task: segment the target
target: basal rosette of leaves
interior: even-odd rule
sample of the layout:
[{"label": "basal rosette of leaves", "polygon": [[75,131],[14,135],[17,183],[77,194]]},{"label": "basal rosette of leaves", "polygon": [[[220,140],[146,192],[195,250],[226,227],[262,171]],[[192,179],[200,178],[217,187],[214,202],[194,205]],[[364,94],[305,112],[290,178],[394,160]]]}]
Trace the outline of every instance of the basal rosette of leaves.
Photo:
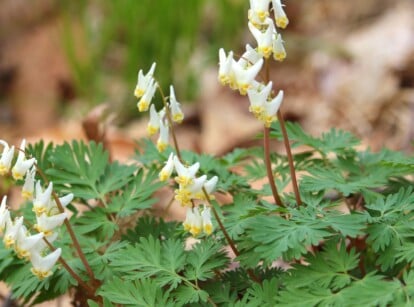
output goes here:
[{"label": "basal rosette of leaves", "polygon": [[[0,209],[1,218],[10,212],[10,220],[22,215],[27,231],[37,230],[39,208],[35,200],[53,188],[54,197],[48,195],[46,204],[63,203],[64,195],[73,195],[62,209],[67,217],[52,241],[47,244],[48,252],[61,251],[55,265],[43,274],[30,274],[34,264],[18,254],[8,239],[0,241],[0,279],[10,287],[12,298],[23,304],[29,305],[47,301],[65,294],[70,295],[75,304],[83,306],[414,306],[414,275],[411,270],[414,259],[414,192],[413,187],[414,157],[386,149],[377,152],[361,149],[360,141],[348,132],[332,129],[317,137],[309,135],[297,124],[284,122],[280,109],[282,97],[271,93],[270,81],[238,78],[232,81],[235,71],[227,70],[222,81],[250,97],[250,111],[263,125],[264,147],[238,148],[221,157],[180,150],[173,127],[186,119],[171,85],[169,97],[161,92],[164,108],[157,111],[151,101],[158,86],[154,64],[145,74],[140,70],[136,91],[139,111],[150,110],[148,132],[152,135],[160,132],[157,142],[147,139],[139,141],[140,149],[129,164],[112,161],[101,143],[74,141],[60,145],[38,143],[21,148],[19,153],[11,152],[11,146],[4,142],[0,163],[3,180],[25,191],[29,185],[11,166],[29,161],[36,167],[27,176],[44,184],[34,192],[34,197]],[[261,37],[271,25],[269,19],[274,13],[276,27],[283,28],[289,24],[280,1],[266,1],[252,1],[248,15],[254,36]],[[158,202],[167,202],[155,196],[160,189],[171,191],[172,206],[184,206],[187,210],[186,221],[166,221],[151,207]],[[246,50],[249,56],[261,53],[263,64],[271,57],[264,38],[260,38],[261,47]],[[288,140],[287,154],[270,153],[268,143]],[[237,60],[244,65],[241,69],[248,70],[254,65],[245,59]],[[269,180],[263,186],[254,188],[252,183],[263,178]],[[271,45],[275,60],[281,60],[280,50]],[[9,222],[4,228],[0,219],[0,226],[9,232],[16,225]],[[230,203],[221,204],[219,194],[225,194]],[[271,38],[280,43],[281,37],[272,33]],[[230,57],[221,55],[223,67]],[[162,214],[168,216],[170,205],[164,204],[167,209]],[[290,147],[296,148],[295,154],[290,154]],[[290,193],[289,185],[298,188]]]}]

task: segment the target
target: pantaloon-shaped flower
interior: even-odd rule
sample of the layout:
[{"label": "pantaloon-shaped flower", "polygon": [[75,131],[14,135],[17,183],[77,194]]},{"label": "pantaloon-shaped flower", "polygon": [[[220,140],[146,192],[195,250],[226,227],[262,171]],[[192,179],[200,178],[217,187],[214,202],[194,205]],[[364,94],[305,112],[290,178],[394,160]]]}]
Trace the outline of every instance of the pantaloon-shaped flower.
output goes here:
[{"label": "pantaloon-shaped flower", "polygon": [[154,79],[151,79],[149,84],[145,92],[141,98],[137,105],[139,112],[142,112],[147,111],[157,88],[158,84]]},{"label": "pantaloon-shaped flower", "polygon": [[4,196],[1,203],[0,208],[0,232],[1,234],[4,230],[6,226],[6,224],[11,222],[10,219],[10,213],[8,209],[7,208],[7,203],[6,205],[7,200],[7,196]]},{"label": "pantaloon-shaped flower", "polygon": [[280,34],[274,34],[273,43],[273,56],[276,61],[283,61],[286,57],[286,52],[284,47],[282,38]]},{"label": "pantaloon-shaped flower", "polygon": [[171,175],[174,169],[174,163],[173,158],[174,160],[174,154],[172,153],[170,153],[169,157],[165,165],[162,169],[159,174],[159,177],[160,181],[166,181]]},{"label": "pantaloon-shaped flower", "polygon": [[270,0],[250,0],[250,8],[248,12],[248,17],[250,22],[254,24],[258,24],[263,23],[265,19],[269,16],[269,6]]},{"label": "pantaloon-shaped flower", "polygon": [[35,215],[39,216],[47,211],[52,194],[53,190],[53,184],[54,183],[50,182],[47,188],[43,191],[40,180],[36,182],[35,194],[35,198],[33,201],[33,208],[32,210],[37,214]]},{"label": "pantaloon-shaped flower", "polygon": [[61,250],[62,249],[58,248],[48,255],[44,257],[39,253],[37,252],[32,252],[30,258],[32,265],[33,266],[31,270],[34,275],[35,275],[41,280],[53,274],[51,270],[61,255]]},{"label": "pantaloon-shaped flower", "polygon": [[200,163],[198,162],[197,162],[192,165],[188,167],[185,167],[180,161],[177,156],[174,156],[173,160],[175,169],[178,175],[175,179],[175,180],[180,186],[185,187],[193,183],[193,182],[195,175],[200,167]]},{"label": "pantaloon-shaped flower", "polygon": [[250,103],[249,111],[253,113],[254,114],[256,118],[260,118],[264,111],[264,106],[267,101],[272,89],[272,82],[270,81],[265,87],[261,86],[261,88],[257,88],[249,89],[247,93]]},{"label": "pantaloon-shaped flower", "polygon": [[34,189],[35,185],[35,179],[36,169],[37,168],[33,167],[31,169],[26,172],[25,180],[24,184],[22,188],[22,197],[26,200],[32,200],[33,198]]},{"label": "pantaloon-shaped flower", "polygon": [[246,95],[249,88],[251,88],[254,80],[261,69],[263,64],[263,59],[261,59],[252,65],[247,67],[243,67],[237,62],[235,62],[233,66],[233,70],[235,75],[236,83],[238,89],[241,95]]},{"label": "pantaloon-shaped flower", "polygon": [[157,112],[154,104],[152,104],[150,108],[150,118],[149,122],[147,126],[147,131],[149,136],[151,136],[155,134],[159,131],[160,123],[161,118],[160,117],[159,113]]},{"label": "pantaloon-shaped flower", "polygon": [[168,122],[167,124],[164,120],[160,120],[160,132],[159,137],[157,141],[157,148],[159,152],[163,152],[168,146],[169,142],[169,131]]},{"label": "pantaloon-shaped flower", "polygon": [[10,218],[6,223],[6,229],[3,241],[6,248],[10,248],[10,247],[14,246],[18,232],[23,223],[23,216],[14,219],[14,221],[13,222]]},{"label": "pantaloon-shaped flower", "polygon": [[34,225],[34,229],[35,229],[39,232],[43,232],[45,237],[48,237],[52,235],[54,229],[62,225],[67,216],[66,212],[61,213],[56,215],[48,216],[44,213],[39,216],[36,217],[37,221],[38,222]]},{"label": "pantaloon-shaped flower", "polygon": [[21,226],[18,231],[15,244],[14,247],[16,253],[19,258],[25,258],[29,260],[31,253],[31,251],[36,244],[38,244],[39,241],[43,239],[44,235],[43,233],[38,233],[34,235],[30,235],[27,230],[25,226]]},{"label": "pantaloon-shaped flower", "polygon": [[25,139],[23,139],[21,144],[20,147],[18,157],[12,169],[12,175],[15,180],[21,180],[29,169],[31,168],[36,161],[35,157],[28,160],[27,160],[24,152],[26,143]]},{"label": "pantaloon-shaped flower", "polygon": [[273,45],[272,37],[275,30],[274,27],[273,22],[269,17],[268,19],[267,17],[265,25],[268,27],[263,31],[258,28],[250,22],[249,21],[248,26],[252,34],[256,40],[258,45],[257,50],[258,48],[258,53],[260,54],[267,59],[268,58],[269,58],[272,53]]},{"label": "pantaloon-shaped flower", "polygon": [[134,94],[137,98],[141,98],[145,93],[147,91],[148,87],[153,79],[153,75],[155,70],[156,65],[155,61],[146,75],[144,75],[142,70],[141,69],[138,73],[138,79]]},{"label": "pantaloon-shaped flower", "polygon": [[170,96],[169,100],[170,104],[169,104],[173,121],[179,123],[183,122],[184,116],[180,106],[181,105],[176,99],[175,92],[173,87],[171,84],[170,89]]},{"label": "pantaloon-shaped flower", "polygon": [[219,73],[218,78],[221,84],[224,85],[230,84],[235,83],[234,80],[234,74],[232,68],[233,63],[234,61],[233,56],[233,52],[231,51],[227,54],[227,57],[223,48],[219,48]]},{"label": "pantaloon-shaped flower", "polygon": [[14,146],[10,147],[9,146],[6,141],[0,140],[0,145],[3,145],[3,151],[1,155],[0,162],[0,175],[6,175],[10,170],[12,161],[14,154]]},{"label": "pantaloon-shaped flower", "polygon": [[281,0],[272,0],[272,4],[275,15],[275,20],[277,27],[284,29],[288,25],[289,21],[285,12],[284,11],[283,6],[281,2]]}]

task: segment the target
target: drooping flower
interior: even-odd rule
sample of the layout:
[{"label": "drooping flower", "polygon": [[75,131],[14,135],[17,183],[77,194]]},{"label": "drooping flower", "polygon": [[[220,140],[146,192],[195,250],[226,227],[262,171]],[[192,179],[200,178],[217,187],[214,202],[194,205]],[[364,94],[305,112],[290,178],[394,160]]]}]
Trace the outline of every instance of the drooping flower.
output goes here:
[{"label": "drooping flower", "polygon": [[197,162],[192,165],[188,167],[187,167],[182,164],[177,156],[174,156],[173,160],[175,169],[178,175],[175,179],[175,180],[181,187],[185,187],[193,183],[193,182],[195,175],[200,167],[200,163],[198,162]]},{"label": "drooping flower", "polygon": [[180,106],[181,105],[176,99],[175,92],[173,87],[171,84],[170,89],[170,98],[169,100],[170,104],[169,104],[173,121],[179,123],[183,122],[184,116]]},{"label": "drooping flower", "polygon": [[265,19],[269,16],[269,11],[268,11],[270,0],[250,0],[250,8],[248,11],[248,20],[254,24],[258,24],[263,23]]},{"label": "drooping flower", "polygon": [[219,73],[218,78],[221,84],[224,85],[230,84],[230,87],[234,81],[234,74],[232,68],[233,63],[234,61],[233,57],[233,53],[234,52],[230,51],[227,56],[223,48],[219,48]]},{"label": "drooping flower", "polygon": [[14,154],[14,146],[10,147],[9,147],[8,143],[2,140],[0,140],[0,145],[4,146],[3,147],[3,151],[1,155],[0,162],[0,175],[6,175],[10,170],[12,161]]},{"label": "drooping flower", "polygon": [[282,38],[280,34],[278,34],[274,33],[273,42],[273,56],[276,61],[283,61],[286,57],[286,51],[284,47]]},{"label": "drooping flower", "polygon": [[58,248],[48,255],[44,257],[38,252],[32,252],[30,256],[30,258],[32,265],[33,266],[31,270],[33,274],[37,276],[40,280],[42,280],[51,275],[52,275],[52,271],[51,270],[52,268],[60,257],[61,255],[61,248]]},{"label": "drooping flower", "polygon": [[[214,199],[214,197],[212,194],[216,187],[218,181],[218,177],[217,176],[213,176],[213,177],[206,181],[204,185],[204,188],[206,193],[209,197],[210,199]],[[200,198],[201,199],[205,200],[206,198],[206,197],[203,192]]]},{"label": "drooping flower", "polygon": [[14,219],[14,221],[10,220],[9,218],[6,222],[6,230],[3,239],[4,244],[6,248],[8,248],[12,247],[15,243],[16,237],[21,226],[22,226],[23,222],[23,216]]},{"label": "drooping flower", "polygon": [[22,196],[25,200],[29,200],[33,199],[33,195],[35,184],[35,179],[36,169],[37,168],[33,167],[31,169],[26,172],[25,180],[24,184],[22,188]]},{"label": "drooping flower", "polygon": [[29,260],[31,253],[31,251],[36,244],[38,244],[39,241],[43,239],[44,235],[43,233],[39,233],[32,235],[27,231],[26,227],[22,225],[19,229],[16,237],[16,241],[14,247],[16,253],[19,258],[25,258]]},{"label": "drooping flower", "polygon": [[173,158],[174,160],[174,154],[172,153],[171,152],[167,161],[162,169],[159,174],[159,177],[160,181],[166,181],[171,175],[174,169],[174,163]]},{"label": "drooping flower", "polygon": [[142,70],[141,69],[138,73],[138,79],[136,87],[134,93],[137,98],[141,98],[146,92],[148,88],[148,87],[153,79],[153,75],[155,70],[156,65],[155,61],[146,75],[144,75]]},{"label": "drooping flower", "polygon": [[33,158],[27,160],[24,152],[26,143],[25,139],[23,139],[21,144],[20,147],[18,157],[12,169],[12,175],[15,180],[21,180],[29,169],[31,168],[36,161],[36,160],[37,159]]},{"label": "drooping flower", "polygon": [[203,186],[206,181],[207,177],[208,176],[204,175],[196,178],[194,177],[191,184],[182,186],[180,185],[179,189],[175,190],[175,199],[180,202],[181,206],[190,206],[192,205],[191,200],[200,198],[200,195],[203,195],[202,190]]},{"label": "drooping flower", "polygon": [[270,127],[271,123],[277,119],[276,114],[279,109],[281,104],[283,100],[283,96],[284,94],[282,90],[280,90],[277,96],[272,99],[272,100],[265,103],[264,106],[264,111],[262,120],[264,123],[266,127]]},{"label": "drooping flower", "polygon": [[253,113],[254,114],[256,118],[260,118],[261,115],[264,111],[264,106],[267,101],[268,98],[272,89],[272,82],[270,81],[266,86],[262,86],[258,88],[248,89],[247,93],[250,103],[249,111]]},{"label": "drooping flower", "polygon": [[153,79],[151,79],[145,92],[141,98],[137,105],[139,112],[142,112],[147,111],[151,103],[153,97],[155,93],[158,83]]},{"label": "drooping flower", "polygon": [[246,67],[241,66],[238,62],[234,62],[233,69],[235,75],[236,83],[238,89],[241,95],[245,95],[247,94],[247,90],[252,87],[252,84],[257,75],[261,69],[263,64],[263,59],[259,59],[257,62],[250,66]]},{"label": "drooping flower", "polygon": [[[60,213],[60,210],[57,205],[55,199],[52,198],[47,205],[45,213],[50,216],[55,215]],[[71,203],[74,197],[74,194],[70,193],[66,195],[58,198],[61,205],[64,208],[69,204]]]},{"label": "drooping flower", "polygon": [[149,136],[151,136],[158,132],[159,131],[160,123],[161,118],[160,117],[158,112],[156,111],[155,106],[153,103],[150,108],[150,118],[149,122],[147,126],[147,131]]},{"label": "drooping flower", "polygon": [[248,26],[252,34],[256,40],[258,45],[257,49],[259,54],[260,54],[267,59],[268,58],[269,58],[272,53],[273,45],[272,37],[273,37],[274,28],[273,21],[269,18],[267,18],[265,23],[266,27],[266,29],[265,30],[259,29],[250,22],[249,21]]},{"label": "drooping flower", "polygon": [[40,180],[39,182],[38,180],[36,184],[35,194],[35,198],[33,201],[33,208],[32,210],[37,214],[35,215],[39,216],[47,211],[51,197],[53,189],[53,184],[54,183],[50,182],[47,188],[43,191]]},{"label": "drooping flower", "polygon": [[289,21],[285,12],[284,11],[283,6],[281,2],[281,0],[272,0],[272,4],[275,15],[275,22],[277,26],[278,27],[284,29],[288,25]]},{"label": "drooping flower", "polygon": [[210,208],[206,206],[205,205],[201,213],[203,229],[203,231],[206,235],[210,235],[213,231],[213,227],[211,219],[211,215]]},{"label": "drooping flower", "polygon": [[164,120],[160,120],[160,130],[159,137],[157,141],[157,148],[159,152],[163,152],[168,146],[169,142],[169,129],[168,122],[167,124]]},{"label": "drooping flower", "polygon": [[1,203],[0,208],[0,233],[4,231],[5,228],[7,223],[10,223],[10,213],[8,209],[6,204],[7,200],[7,196],[4,196]]},{"label": "drooping flower", "polygon": [[63,224],[64,220],[68,217],[67,216],[66,212],[65,212],[55,215],[49,216],[44,213],[43,213],[39,216],[36,217],[37,222],[34,226],[34,230],[35,229],[39,232],[43,233],[45,237],[49,237],[53,234],[53,230]]},{"label": "drooping flower", "polygon": [[197,237],[201,232],[203,228],[202,222],[202,218],[198,209],[199,208],[193,208],[192,211],[193,214],[190,217],[190,228],[189,232],[193,235],[191,236]]}]

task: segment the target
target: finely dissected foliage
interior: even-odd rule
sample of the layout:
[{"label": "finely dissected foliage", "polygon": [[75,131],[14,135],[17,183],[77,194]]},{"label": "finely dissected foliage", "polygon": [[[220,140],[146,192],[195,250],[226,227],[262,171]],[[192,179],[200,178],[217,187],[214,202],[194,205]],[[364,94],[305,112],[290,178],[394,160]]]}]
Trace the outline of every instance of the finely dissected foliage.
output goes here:
[{"label": "finely dissected foliage", "polygon": [[[272,93],[268,62],[271,53],[278,62],[286,56],[278,28],[285,28],[289,22],[279,0],[271,0],[276,23],[269,17],[269,1],[252,1],[248,15],[249,28],[258,42],[257,48],[246,46],[246,53],[236,61],[232,52],[219,51],[220,63],[219,80],[250,99],[250,111],[263,125],[263,147],[236,149],[221,157],[180,150],[173,127],[185,118],[172,86],[168,98],[161,94],[164,108],[157,110],[151,101],[159,84],[154,78],[155,64],[146,72],[140,71],[134,94],[139,99],[137,106],[140,111],[150,110],[149,134],[160,133],[157,143],[144,139],[138,142],[139,149],[128,164],[112,161],[103,144],[74,141],[60,145],[38,143],[25,148],[25,140],[18,149],[1,140],[0,174],[22,190],[23,201],[17,209],[9,209],[6,196],[0,203],[0,229],[3,239],[0,245],[0,279],[10,286],[12,297],[27,305],[46,301],[67,293],[73,293],[73,303],[82,306],[323,306],[414,306],[414,300],[414,191],[413,186],[414,158],[385,149],[378,152],[361,149],[359,140],[348,132],[332,129],[319,137],[308,135],[298,124],[286,123],[280,110],[284,92]],[[170,221],[171,206],[187,207],[185,222]],[[270,153],[270,140],[284,141],[286,154]],[[254,80],[263,63],[265,68],[265,80]],[[162,205],[163,210],[152,210],[155,203]],[[292,154],[290,144],[297,148],[297,154]],[[171,132],[173,146],[168,145]]]}]

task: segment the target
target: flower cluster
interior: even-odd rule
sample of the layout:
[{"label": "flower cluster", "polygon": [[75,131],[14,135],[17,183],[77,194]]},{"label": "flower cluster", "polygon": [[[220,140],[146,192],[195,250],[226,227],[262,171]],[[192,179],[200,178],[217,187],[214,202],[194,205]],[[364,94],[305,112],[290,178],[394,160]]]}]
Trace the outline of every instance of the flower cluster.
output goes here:
[{"label": "flower cluster", "polygon": [[179,158],[172,153],[171,153],[167,161],[159,174],[160,181],[164,181],[170,178],[175,169],[177,176],[174,178],[179,187],[175,191],[175,199],[183,206],[188,207],[186,219],[184,223],[184,229],[188,231],[194,236],[200,235],[201,231],[208,235],[211,234],[213,230],[211,220],[210,208],[203,206],[203,209],[200,214],[200,208],[196,207],[194,201],[197,200],[205,201],[213,198],[212,192],[214,191],[218,180],[217,175],[208,180],[206,174],[196,178],[196,174],[201,165],[197,162],[192,165],[188,166],[183,165]]},{"label": "flower cluster", "polygon": [[[246,50],[236,62],[232,51],[226,53],[222,47],[219,51],[219,72],[218,79],[224,85],[228,85],[233,89],[239,91],[241,95],[248,95],[250,103],[250,110],[256,118],[263,122],[266,127],[270,127],[271,123],[276,120],[276,114],[280,106],[283,99],[283,91],[280,91],[274,98],[272,95],[272,82],[266,84],[257,81],[256,78],[263,67],[264,61],[269,59],[272,54],[275,60],[280,61],[285,60],[286,54],[281,35],[277,32],[276,27],[285,28],[289,22],[283,8],[280,0],[250,0],[250,8],[248,14],[248,26],[257,43],[257,47],[253,48],[247,43]],[[270,17],[269,10],[270,3],[271,1],[275,17],[275,21]]]},{"label": "flower cluster", "polygon": [[156,110],[155,105],[151,103],[158,85],[158,84],[153,77],[156,65],[154,62],[145,76],[141,69],[138,74],[138,81],[134,93],[136,97],[140,99],[137,105],[139,111],[142,112],[150,110],[150,119],[147,127],[147,131],[150,136],[155,135],[159,130],[159,137],[157,143],[157,149],[161,152],[165,150],[169,143],[169,123],[168,118],[177,123],[181,123],[184,119],[184,115],[181,109],[181,105],[176,98],[174,89],[172,85],[170,87],[170,96],[162,99],[170,98],[165,103],[165,107],[159,111]]},{"label": "flower cluster", "polygon": [[[48,245],[46,242],[51,243],[58,237],[56,230],[62,224],[67,217],[65,212],[61,213],[52,194],[53,192],[53,184],[49,183],[48,187],[43,190],[41,181],[35,179],[36,171],[36,161],[34,158],[26,159],[25,151],[25,140],[23,140],[18,152],[18,156],[12,168],[12,162],[14,158],[15,150],[14,146],[10,147],[5,141],[0,140],[0,144],[3,145],[3,151],[0,158],[0,175],[6,175],[11,174],[15,180],[24,180],[22,191],[22,198],[33,203],[33,210],[36,215],[36,224],[32,227],[37,233],[33,234],[28,230],[24,224],[24,217],[22,216],[12,219],[11,214],[7,206],[7,196],[3,197],[0,208],[0,233],[3,233],[3,241],[6,248],[13,248],[19,258],[32,262],[32,273],[40,279],[44,279],[52,274],[52,268],[61,255],[61,249],[56,249],[47,255]],[[69,194],[63,197],[58,198],[58,202],[64,207],[68,205],[73,199],[73,194]]]}]

